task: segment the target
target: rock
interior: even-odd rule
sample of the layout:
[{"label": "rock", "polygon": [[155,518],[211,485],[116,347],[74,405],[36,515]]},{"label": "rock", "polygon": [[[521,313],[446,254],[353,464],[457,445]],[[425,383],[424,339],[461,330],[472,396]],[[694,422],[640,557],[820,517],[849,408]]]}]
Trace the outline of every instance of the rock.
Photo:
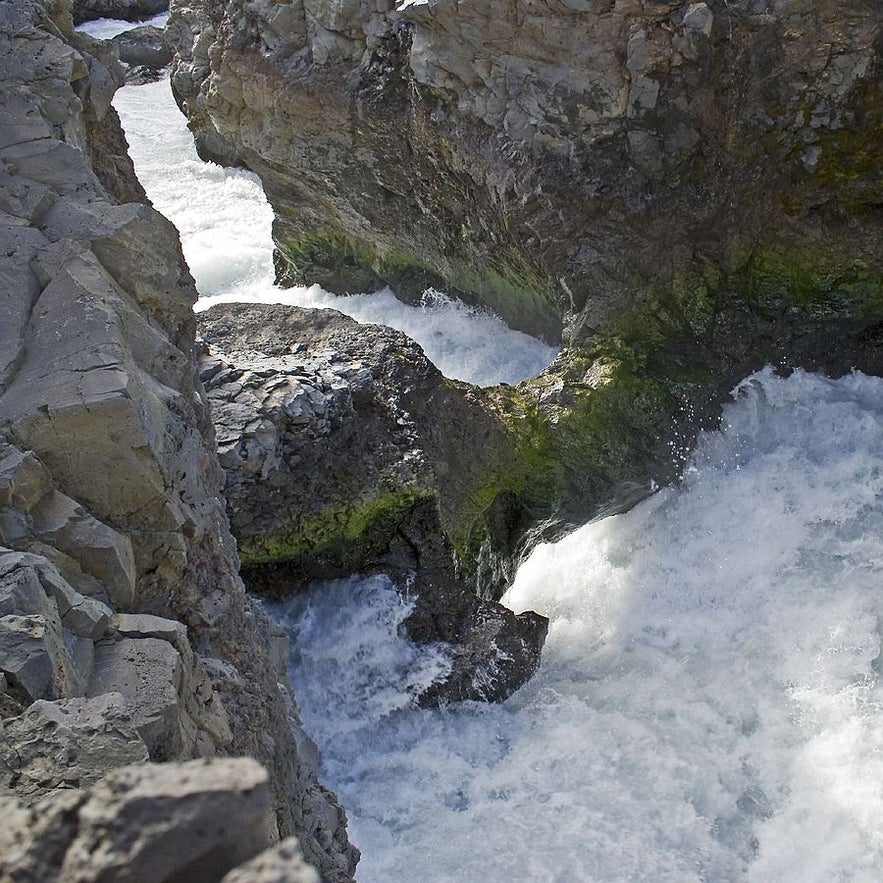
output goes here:
[{"label": "rock", "polygon": [[148,18],[168,9],[169,4],[168,0],[73,0],[72,7],[74,23],[79,23],[95,19],[108,18],[136,21]]},{"label": "rock", "polygon": [[86,802],[79,808],[77,836],[67,849],[60,878],[76,883],[132,883],[143,880],[185,879],[194,883],[210,883],[267,846],[271,822],[271,803],[266,772],[252,759],[213,760],[119,768],[93,788]]},{"label": "rock", "polygon": [[[482,477],[484,466],[507,452],[504,429],[490,412],[476,403],[467,386],[449,385],[415,344],[391,329],[361,325],[338,314],[283,307],[233,305],[213,308],[200,315],[200,330],[211,351],[203,371],[216,420],[229,511],[249,587],[277,597],[312,579],[383,569],[416,599],[416,609],[405,626],[414,640],[451,643],[456,666],[448,679],[424,695],[426,705],[468,699],[502,700],[535,673],[545,635],[545,617],[519,617],[492,601],[478,601],[474,587],[459,578],[450,538],[460,526],[443,518],[456,512]],[[287,649],[279,647],[278,670],[284,672]]]},{"label": "rock", "polygon": [[[317,783],[313,753],[301,759],[276,669],[261,641],[263,624],[244,591],[220,493],[223,479],[195,359],[194,289],[174,227],[149,206],[134,172],[111,100],[125,76],[110,44],[73,31],[67,0],[19,0],[0,5],[0,222],[0,487],[0,543],[15,552],[0,554],[0,584],[15,570],[30,571],[21,587],[0,595],[3,610],[19,607],[32,589],[30,610],[4,612],[0,654],[7,690],[0,695],[0,718],[20,717],[35,698],[70,700],[87,692],[97,702],[118,680],[136,725],[144,732],[154,754],[178,759],[221,752],[255,756],[267,763],[277,836],[299,833],[305,854],[331,878],[350,880],[358,854],[346,839],[345,820],[333,796]],[[109,611],[161,617],[164,636],[175,633],[175,645],[155,637],[134,638],[104,631]],[[238,674],[214,687],[189,642]],[[30,879],[56,879],[57,869],[33,871]],[[102,760],[90,751],[83,768]],[[32,788],[31,778],[19,777],[21,788]],[[11,564],[10,555],[34,555]]]},{"label": "rock", "polygon": [[114,614],[113,619],[113,624],[119,634],[128,638],[143,638],[150,637],[166,641],[174,646],[189,646],[187,642],[187,629],[183,623],[148,614]]},{"label": "rock", "polygon": [[[280,279],[315,282],[336,291],[361,291],[387,284],[409,298],[433,284],[495,308],[513,327],[553,338],[586,322],[595,330],[618,326],[623,312],[647,295],[671,308],[685,295],[725,306],[740,289],[739,270],[757,280],[751,260],[775,252],[777,281],[797,295],[792,262],[810,267],[817,302],[838,303],[827,282],[839,273],[864,289],[858,301],[872,303],[880,288],[879,232],[866,207],[875,204],[880,116],[879,18],[864,0],[802,0],[759,7],[749,0],[563,3],[559,0],[413,3],[371,2],[295,4],[281,20],[276,3],[183,1],[175,4],[167,30],[178,54],[172,81],[200,141],[218,157],[232,157],[258,172],[273,207]],[[807,175],[801,157],[808,146],[833,149],[827,173]],[[737,105],[728,102],[737,81],[742,89]]]},{"label": "rock", "polygon": [[147,746],[134,729],[130,713],[121,693],[107,693],[91,699],[39,700],[33,703],[24,714],[5,723],[5,742],[0,748],[5,764],[16,779],[16,790],[31,800],[57,788],[82,788],[95,783],[114,767],[148,762]]},{"label": "rock", "polygon": [[221,883],[319,883],[320,879],[314,868],[305,862],[298,841],[294,838],[290,838],[261,853],[253,859],[228,873],[223,878]]},{"label": "rock", "polygon": [[0,447],[0,502],[6,519],[0,517],[0,541],[17,548],[31,548],[35,542],[51,547],[75,560],[81,569],[101,582],[104,596],[123,606],[131,605],[134,595],[136,574],[131,540],[89,515],[76,501],[55,489],[49,473],[31,452],[25,453],[10,445]]},{"label": "rock", "polygon": [[[256,170],[274,210],[277,275],[282,283],[316,282],[341,294],[389,285],[410,300],[432,285],[492,307],[514,327],[565,343],[563,352],[543,375],[517,388],[474,393],[510,440],[475,446],[474,485],[441,514],[463,573],[496,598],[528,546],[599,515],[629,507],[655,484],[674,481],[698,428],[716,425],[720,406],[738,380],[767,363],[827,372],[883,372],[883,251],[878,217],[881,113],[880,18],[865,0],[634,2],[472,2],[293,4],[280,16],[277,3],[184,1],[175,3],[167,30],[177,52],[172,81],[203,155]],[[255,423],[250,430],[253,468],[276,470],[262,453],[276,446],[267,427]]]},{"label": "rock", "polygon": [[237,866],[257,856],[235,879],[316,881],[320,878],[304,863],[293,837],[264,853],[271,824],[271,802],[266,772],[251,759],[231,759],[174,764],[125,766],[84,790],[59,791],[27,809],[7,794],[0,795],[0,811],[5,822],[0,830],[0,877],[5,880],[45,881],[58,880],[82,883],[186,880],[201,883],[216,881]]},{"label": "rock", "polygon": [[66,695],[77,695],[76,676],[66,652],[59,624],[51,616],[6,614],[0,618],[0,667],[10,685],[30,701],[41,699],[52,699]]},{"label": "rock", "polygon": [[58,880],[60,870],[67,848],[76,834],[78,823],[77,813],[86,796],[79,790],[59,791],[46,798],[34,807],[27,809],[9,793],[0,793],[0,810],[4,823],[0,828],[0,880],[43,881]]},{"label": "rock", "polygon": [[143,67],[151,70],[158,71],[172,63],[173,53],[165,38],[162,30],[149,26],[141,26],[127,31],[115,36],[111,41],[118,47],[120,60],[130,67]]},{"label": "rock", "polygon": [[132,725],[144,741],[153,760],[163,760],[186,755],[192,735],[186,732],[187,724],[181,693],[185,677],[184,664],[178,651],[165,641],[154,638],[134,639],[127,638],[115,643],[97,645],[87,696],[96,697],[106,693],[120,692],[132,710]]},{"label": "rock", "polygon": [[[71,587],[58,571],[45,557],[27,553],[5,552],[0,548],[0,611],[7,613],[37,613],[53,618],[57,615],[64,629],[74,635],[94,640],[102,637],[109,623],[111,609],[96,599],[85,597]],[[51,599],[55,602],[52,607],[46,602]]]}]

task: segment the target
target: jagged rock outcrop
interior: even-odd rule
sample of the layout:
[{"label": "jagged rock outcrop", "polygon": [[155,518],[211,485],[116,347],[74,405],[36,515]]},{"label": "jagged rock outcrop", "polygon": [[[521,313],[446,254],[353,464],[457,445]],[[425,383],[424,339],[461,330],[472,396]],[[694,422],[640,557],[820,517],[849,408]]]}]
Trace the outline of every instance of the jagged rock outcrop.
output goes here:
[{"label": "jagged rock outcrop", "polygon": [[282,274],[352,291],[382,281],[406,290],[437,280],[489,304],[515,325],[553,336],[565,321],[570,341],[656,299],[671,308],[713,311],[745,285],[767,278],[772,293],[857,309],[879,293],[880,6],[872,0],[712,0],[706,4],[666,0],[517,0],[442,0],[287,4],[174,0],[170,31],[180,56],[173,80],[207,153],[236,157],[259,173],[276,212],[275,232]]},{"label": "jagged rock outcrop", "polygon": [[318,875],[304,863],[295,841],[288,840],[276,847],[266,849],[273,827],[272,802],[265,769],[251,759],[232,759],[120,767],[87,789],[59,791],[29,809],[0,794],[4,823],[0,836],[0,876],[3,880],[64,881],[71,883],[112,883],[185,880],[195,883],[214,883],[219,880],[259,880],[258,869],[279,867],[281,857],[291,857],[292,867],[273,879],[295,883],[318,883]]},{"label": "jagged rock outcrop", "polygon": [[173,54],[162,30],[153,26],[145,25],[124,32],[113,37],[110,42],[117,48],[120,60],[127,68],[126,78],[128,82],[143,83],[158,79],[163,69],[171,63]]},{"label": "jagged rock outcrop", "polygon": [[168,10],[168,0],[73,0],[72,5],[73,20],[77,24],[95,19],[106,18],[117,19],[129,21],[139,21]]},{"label": "jagged rock outcrop", "polygon": [[[99,780],[114,766],[135,762],[251,754],[267,767],[271,837],[298,834],[306,856],[328,880],[350,880],[357,855],[346,839],[344,812],[316,780],[316,752],[299,725],[283,668],[269,644],[270,625],[244,592],[220,494],[221,480],[203,389],[198,380],[192,307],[196,294],[174,227],[144,201],[110,100],[123,75],[107,45],[72,31],[69,5],[61,0],[27,0],[0,6],[0,235],[3,245],[0,267],[0,666],[0,784],[30,804],[58,799],[59,823],[89,798],[78,790]],[[66,879],[99,879],[86,850]],[[211,789],[214,767],[197,767],[196,786]],[[233,834],[224,848],[232,855],[240,846]],[[119,865],[104,873],[123,880]]]},{"label": "jagged rock outcrop", "polygon": [[279,279],[316,282],[339,292],[390,284],[407,297],[435,284],[492,306],[514,326],[566,343],[557,362],[536,381],[484,394],[509,434],[515,453],[505,464],[487,463],[485,479],[445,526],[461,563],[489,593],[500,590],[513,559],[536,532],[626,506],[658,483],[675,478],[697,428],[716,419],[720,402],[739,378],[767,363],[831,371],[883,371],[883,274],[880,211],[883,119],[880,4],[872,0],[485,0],[230,2],[173,0],[168,31],[178,53],[172,81],[204,156],[255,169],[274,208]]},{"label": "jagged rock outcrop", "polygon": [[480,598],[457,574],[443,524],[458,515],[485,476],[488,463],[510,459],[513,452],[505,429],[471,386],[446,380],[412,340],[389,328],[361,325],[339,313],[278,306],[227,305],[200,313],[200,333],[210,348],[201,365],[217,431],[220,460],[227,476],[225,494],[248,585],[267,594],[283,595],[312,578],[382,570],[392,575],[416,602],[406,625],[411,636],[426,642],[444,641],[450,645],[454,667],[446,679],[422,695],[424,705],[463,699],[503,699],[536,672],[546,631],[546,618],[528,612],[518,616],[493,601]]}]

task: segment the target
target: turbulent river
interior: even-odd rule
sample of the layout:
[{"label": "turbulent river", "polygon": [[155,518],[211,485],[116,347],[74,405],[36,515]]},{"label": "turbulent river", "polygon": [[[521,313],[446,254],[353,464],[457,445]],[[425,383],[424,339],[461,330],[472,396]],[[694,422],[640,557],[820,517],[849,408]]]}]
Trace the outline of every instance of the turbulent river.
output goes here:
[{"label": "turbulent river", "polygon": [[681,485],[655,494],[630,512],[585,526],[557,544],[539,547],[522,567],[505,601],[516,610],[535,609],[552,620],[542,665],[534,680],[499,707],[470,704],[437,712],[410,708],[410,696],[440,663],[395,636],[402,605],[382,578],[336,583],[292,604],[290,624],[299,650],[290,670],[308,725],[324,749],[325,777],[349,810],[351,838],[363,849],[360,881],[739,881],[817,883],[883,880],[883,694],[879,681],[883,587],[883,381],[858,374],[835,382],[798,372],[785,380],[764,372],[745,382],[725,412],[723,431],[702,436]]},{"label": "turbulent river", "polygon": [[[323,780],[338,793],[348,812],[351,837],[364,853],[357,875],[362,883],[561,881],[744,881],[799,883],[883,880],[883,691],[880,687],[883,562],[883,381],[858,374],[835,381],[798,372],[785,380],[766,371],[744,382],[726,408],[721,431],[702,435],[680,485],[660,491],[630,512],[585,526],[557,544],[539,547],[521,568],[505,600],[514,610],[535,609],[552,620],[542,665],[535,679],[502,705],[465,704],[440,710],[415,709],[412,697],[445,666],[440,651],[412,646],[396,632],[407,608],[384,576],[329,583],[277,610],[296,640],[290,671],[308,727],[323,749]],[[117,100],[142,179],[157,207],[170,215],[182,231],[185,252],[206,300],[270,299],[342,307],[342,302],[314,288],[282,294],[269,282],[269,213],[251,176],[198,163],[164,83],[121,90]],[[530,373],[552,356],[493,321],[440,298],[410,327],[403,305],[383,294],[343,302],[358,318],[400,324],[429,350],[436,336],[441,355],[429,353],[448,372],[485,382]],[[484,368],[464,368],[480,340]]]}]

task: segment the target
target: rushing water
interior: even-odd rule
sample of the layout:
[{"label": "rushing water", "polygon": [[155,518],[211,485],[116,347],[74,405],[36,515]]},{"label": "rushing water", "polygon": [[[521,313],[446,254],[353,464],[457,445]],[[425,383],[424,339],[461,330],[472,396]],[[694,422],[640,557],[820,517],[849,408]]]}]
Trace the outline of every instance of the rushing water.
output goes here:
[{"label": "rushing water", "polygon": [[139,26],[152,26],[158,28],[164,28],[169,16],[168,12],[164,12],[142,21],[136,22],[114,19],[100,19],[80,24],[77,29],[99,39],[109,40],[118,35]]},{"label": "rushing water", "polygon": [[[505,603],[551,617],[542,667],[533,681],[502,705],[464,704],[442,710],[417,710],[413,698],[448,665],[442,650],[414,646],[397,634],[408,608],[388,579],[356,577],[324,585],[276,610],[295,637],[291,671],[308,728],[323,748],[325,781],[338,792],[349,814],[351,836],[364,853],[357,876],[361,882],[508,883],[515,881],[753,881],[757,883],[876,883],[883,878],[883,708],[880,682],[883,579],[883,380],[856,375],[835,382],[799,372],[784,380],[765,371],[745,383],[725,411],[722,431],[703,435],[680,486],[663,490],[628,513],[585,526],[557,544],[540,546],[521,568]],[[316,288],[280,292],[269,281],[271,215],[253,176],[199,162],[166,83],[121,89],[116,98],[141,178],[156,205],[179,225],[187,257],[206,303],[237,300],[329,306],[405,329],[448,374],[488,383],[535,373],[554,352],[438,295],[421,311],[402,306],[389,292],[339,299]]]},{"label": "rushing water", "polygon": [[197,310],[222,302],[286,303],[310,307],[328,307],[344,312],[361,322],[385,324],[405,332],[420,344],[428,356],[447,376],[486,386],[500,382],[516,383],[543,370],[558,351],[527,335],[510,329],[498,317],[465,305],[438,292],[428,292],[421,306],[405,306],[389,290],[340,298],[318,287],[283,289],[273,286],[271,226],[272,212],[255,175],[202,162],[197,156],[185,121],[174,102],[167,78],[152,84],[123,87],[113,99],[126,132],[137,174],[156,208],[172,220],[180,231],[184,253],[202,296]]},{"label": "rushing water", "polygon": [[298,651],[290,669],[308,726],[323,748],[325,779],[346,805],[352,838],[364,852],[357,877],[363,883],[397,881],[754,881],[758,883],[875,882],[883,879],[883,699],[879,679],[883,591],[883,381],[857,374],[835,382],[799,372],[784,380],[766,370],[742,385],[737,399],[725,409],[723,431],[702,436],[681,485],[661,491],[630,512],[583,527],[557,544],[540,546],[522,567],[505,601],[516,610],[532,608],[551,617],[543,664],[535,679],[501,706],[467,704],[438,711],[412,708],[412,697],[445,663],[436,650],[419,651],[396,635],[403,604],[383,577],[325,585],[287,612]]}]

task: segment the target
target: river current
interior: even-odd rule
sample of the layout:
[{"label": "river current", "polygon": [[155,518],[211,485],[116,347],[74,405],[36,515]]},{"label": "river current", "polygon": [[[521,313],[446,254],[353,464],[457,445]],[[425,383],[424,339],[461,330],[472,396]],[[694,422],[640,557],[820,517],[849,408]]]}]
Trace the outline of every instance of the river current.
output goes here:
[{"label": "river current", "polygon": [[722,431],[702,435],[680,485],[660,491],[630,511],[583,527],[556,544],[539,546],[524,564],[504,601],[515,610],[534,609],[550,617],[550,631],[537,677],[501,706],[470,704],[439,710],[414,709],[410,697],[444,664],[437,651],[420,651],[396,635],[404,606],[382,576],[328,584],[289,605],[289,623],[297,648],[290,671],[308,727],[324,750],[324,777],[348,809],[351,837],[363,851],[358,880],[510,883],[514,881],[755,881],[759,883],[875,883],[883,878],[883,691],[880,684],[883,566],[883,381],[858,374],[835,381],[799,372],[784,380],[766,370],[744,382],[725,411]]},{"label": "river current", "polygon": [[[880,684],[883,569],[883,380],[857,374],[834,381],[800,372],[783,379],[767,369],[742,383],[725,409],[720,431],[701,435],[680,484],[660,491],[629,512],[587,525],[556,544],[539,546],[520,569],[504,603],[550,616],[550,630],[540,671],[530,683],[501,705],[467,703],[438,710],[415,709],[414,696],[446,667],[442,650],[411,645],[397,633],[408,607],[384,576],[336,581],[274,609],[295,639],[290,671],[308,729],[323,749],[323,778],[347,808],[351,839],[361,848],[360,883],[511,883],[515,881],[755,881],[759,883],[876,883],[883,878],[883,689]],[[342,308],[342,301],[314,287],[281,294],[269,279],[269,212],[252,176],[199,163],[164,82],[120,90],[117,100],[141,178],[157,207],[174,219],[205,302],[269,299]],[[553,352],[535,350],[495,320],[438,297],[417,322],[425,338],[406,326],[447,373],[483,382],[529,375],[550,359]],[[344,300],[360,320],[393,322],[406,308],[385,293]],[[483,368],[463,368],[481,340]],[[440,355],[430,353],[432,339],[441,337]]]}]

